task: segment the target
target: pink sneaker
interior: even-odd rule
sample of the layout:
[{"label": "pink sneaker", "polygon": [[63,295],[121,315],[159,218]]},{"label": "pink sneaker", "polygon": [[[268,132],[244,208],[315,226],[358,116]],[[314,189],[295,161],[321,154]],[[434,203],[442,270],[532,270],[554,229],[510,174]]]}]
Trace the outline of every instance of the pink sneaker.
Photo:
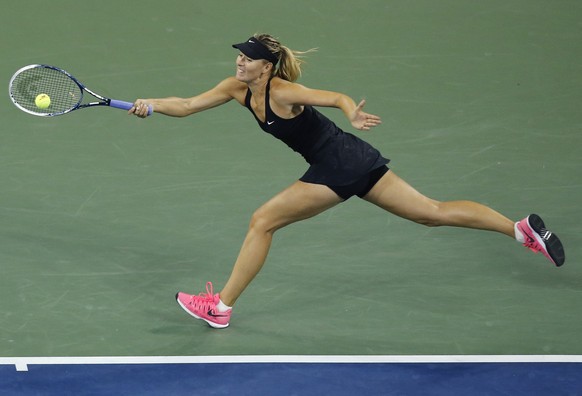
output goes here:
[{"label": "pink sneaker", "polygon": [[525,239],[524,246],[535,252],[542,252],[554,265],[559,266],[563,265],[565,261],[565,254],[562,243],[557,236],[550,231],[546,229],[543,221],[537,214],[530,214],[527,218],[523,219],[517,223],[517,227],[523,234]]},{"label": "pink sneaker", "polygon": [[203,320],[209,325],[214,328],[225,328],[229,326],[229,322],[232,310],[229,310],[225,312],[219,312],[216,307],[219,302],[219,294],[213,294],[213,286],[211,282],[207,282],[206,289],[206,293],[201,293],[198,295],[191,295],[180,292],[176,294],[176,299],[179,305],[188,313],[195,318]]}]

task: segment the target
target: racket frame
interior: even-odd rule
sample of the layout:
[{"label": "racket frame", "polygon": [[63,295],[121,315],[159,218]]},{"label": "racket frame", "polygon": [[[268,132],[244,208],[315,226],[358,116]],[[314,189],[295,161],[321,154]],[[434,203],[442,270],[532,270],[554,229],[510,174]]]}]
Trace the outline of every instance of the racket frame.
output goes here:
[{"label": "racket frame", "polygon": [[[36,116],[47,117],[63,115],[78,109],[99,106],[108,106],[124,110],[128,110],[133,107],[133,103],[108,98],[96,93],[88,88],[71,74],[63,69],[54,66],[43,64],[32,64],[23,67],[16,71],[9,81],[9,94],[10,98],[16,107],[25,112]],[[19,74],[27,70],[35,68],[48,68],[64,74],[69,78],[80,88],[81,96],[76,105],[63,111],[54,113],[40,113],[23,107],[16,101],[13,95],[13,83]],[[86,103],[82,103],[85,91],[100,101]],[[149,106],[148,115],[151,115],[153,110],[151,106]]]}]

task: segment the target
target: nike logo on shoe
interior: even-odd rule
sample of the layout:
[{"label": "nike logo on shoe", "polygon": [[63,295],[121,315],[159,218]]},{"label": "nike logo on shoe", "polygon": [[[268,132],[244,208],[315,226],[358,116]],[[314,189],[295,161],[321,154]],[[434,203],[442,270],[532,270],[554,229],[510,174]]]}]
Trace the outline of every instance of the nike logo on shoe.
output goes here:
[{"label": "nike logo on shoe", "polygon": [[226,314],[216,314],[215,315],[214,310],[208,310],[207,313],[208,316],[213,317],[219,318],[222,317],[227,317],[230,315]]},{"label": "nike logo on shoe", "polygon": [[523,234],[528,240],[528,242],[532,243],[536,241],[535,240],[533,236],[522,230]]},{"label": "nike logo on shoe", "polygon": [[536,214],[532,214],[519,222],[517,226],[524,238],[524,246],[535,252],[540,252],[554,264],[559,267],[565,263],[565,255],[563,245],[557,236],[553,233],[545,228],[545,225],[542,219]]}]

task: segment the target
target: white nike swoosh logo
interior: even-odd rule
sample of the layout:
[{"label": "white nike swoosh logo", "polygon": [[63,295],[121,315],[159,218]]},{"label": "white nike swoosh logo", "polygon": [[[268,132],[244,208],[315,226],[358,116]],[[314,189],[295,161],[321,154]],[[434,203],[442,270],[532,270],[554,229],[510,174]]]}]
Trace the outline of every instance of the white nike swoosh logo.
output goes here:
[{"label": "white nike swoosh logo", "polygon": [[267,121],[268,126],[269,125],[272,125],[275,121]]}]

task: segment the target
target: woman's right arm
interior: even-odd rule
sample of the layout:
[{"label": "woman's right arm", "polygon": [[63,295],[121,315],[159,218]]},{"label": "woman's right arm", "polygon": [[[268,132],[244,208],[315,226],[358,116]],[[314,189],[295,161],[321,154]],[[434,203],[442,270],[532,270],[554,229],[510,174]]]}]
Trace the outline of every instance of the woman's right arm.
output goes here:
[{"label": "woman's right arm", "polygon": [[193,97],[185,98],[172,97],[153,99],[138,99],[134,102],[134,106],[129,110],[129,114],[133,114],[139,117],[143,118],[147,117],[148,110],[148,106],[152,106],[154,112],[175,117],[183,117],[209,109],[226,103],[240,95],[241,87],[241,82],[231,77],[222,81],[212,89]]}]

